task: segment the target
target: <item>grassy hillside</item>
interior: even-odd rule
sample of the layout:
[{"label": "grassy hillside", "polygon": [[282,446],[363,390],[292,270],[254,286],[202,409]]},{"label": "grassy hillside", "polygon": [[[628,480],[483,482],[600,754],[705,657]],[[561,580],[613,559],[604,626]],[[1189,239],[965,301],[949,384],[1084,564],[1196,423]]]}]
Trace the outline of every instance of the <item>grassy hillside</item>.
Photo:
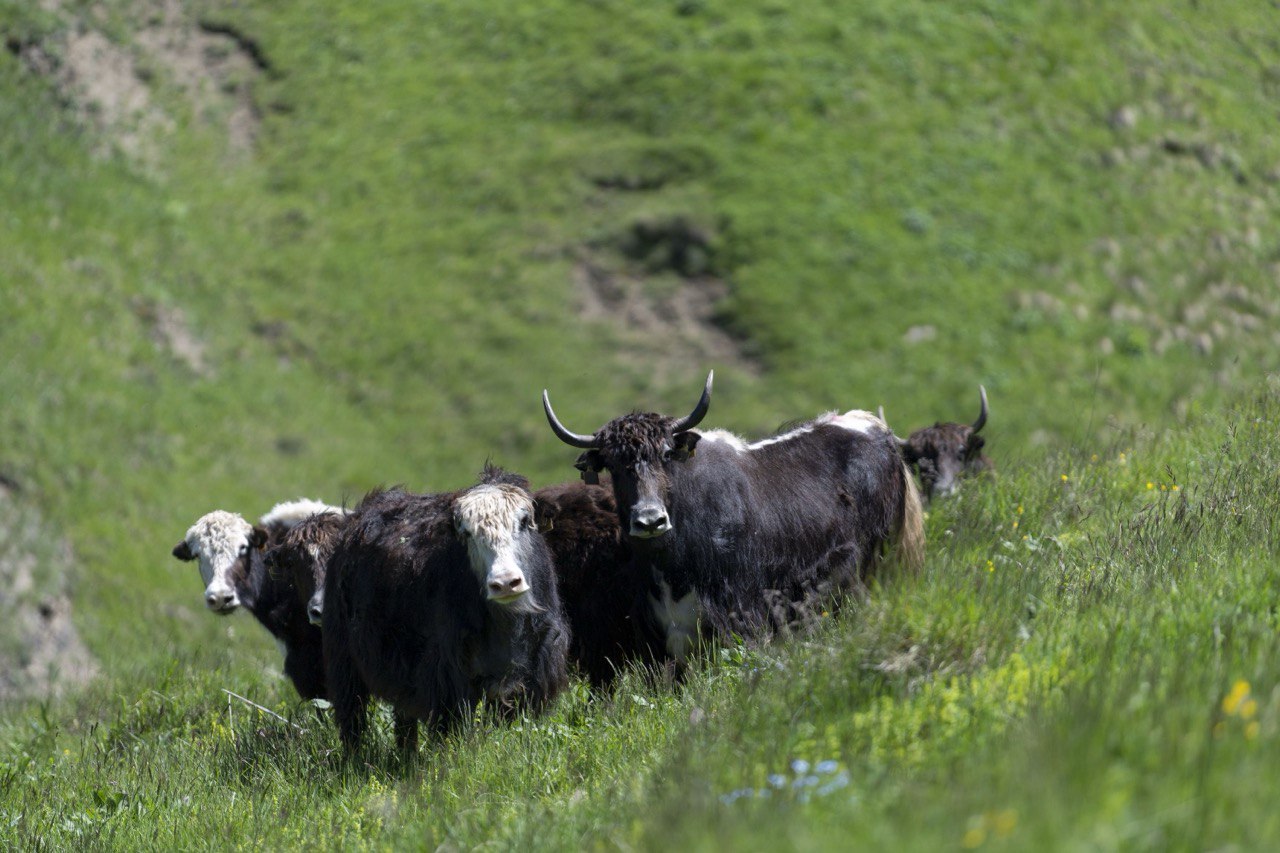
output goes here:
[{"label": "grassy hillside", "polygon": [[[1019,835],[1106,846],[1247,842],[1276,835],[1243,791],[1265,782],[1272,720],[1213,712],[1238,675],[1269,710],[1262,680],[1271,518],[1212,474],[1226,430],[1266,473],[1274,436],[1223,412],[1280,367],[1278,274],[1277,11],[1259,4],[870,2],[802,5],[761,2],[592,3],[0,2],[0,310],[0,471],[53,536],[71,543],[74,618],[103,675],[86,696],[43,708],[10,707],[0,789],[13,838],[71,842],[75,831],[120,844],[314,837],[516,839],[547,829],[549,842],[712,843],[712,833],[816,845],[846,831],[921,845],[1000,835],[1015,810]],[[353,498],[378,482],[456,488],[490,458],[544,483],[569,478],[571,455],[544,426],[537,395],[548,386],[563,420],[582,432],[627,409],[688,410],[709,367],[718,370],[710,422],[753,434],[822,409],[885,406],[896,430],[975,414],[977,383],[991,392],[990,449],[1002,476],[931,519],[932,557],[923,579],[885,593],[815,642],[728,656],[681,695],[636,686],[611,703],[570,696],[547,722],[466,735],[405,778],[344,772],[322,750],[332,739],[293,704],[270,642],[244,615],[221,621],[201,611],[196,574],[167,553],[193,519],[216,507],[256,516],[286,497]],[[838,761],[857,797],[718,801],[798,759]],[[227,709],[223,687],[295,716],[307,735]],[[1201,488],[1206,528],[1179,528],[1173,482]],[[89,79],[109,80],[144,107],[125,112],[86,96]],[[1018,505],[1038,520],[1028,540],[1009,535]],[[53,784],[72,792],[64,801],[36,803]],[[223,825],[233,800],[252,816]],[[1035,569],[1006,582],[1005,565]]]}]

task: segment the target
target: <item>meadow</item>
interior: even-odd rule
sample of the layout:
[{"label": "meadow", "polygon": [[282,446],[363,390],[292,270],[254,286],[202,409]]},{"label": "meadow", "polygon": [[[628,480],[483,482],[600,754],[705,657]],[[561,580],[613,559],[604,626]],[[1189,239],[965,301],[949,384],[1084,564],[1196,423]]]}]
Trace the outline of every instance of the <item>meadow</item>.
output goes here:
[{"label": "meadow", "polygon": [[[1185,849],[1273,847],[1280,693],[1275,690],[1280,291],[1277,287],[1277,11],[1262,4],[777,2],[575,3],[21,2],[0,0],[0,308],[0,471],[26,538],[0,525],[5,544],[31,553],[33,585],[0,598],[0,609],[63,594],[99,675],[82,689],[0,704],[0,843],[7,847],[236,847],[829,848]],[[344,763],[331,728],[282,681],[275,646],[250,618],[203,613],[195,570],[168,555],[191,521],[213,507],[255,516],[296,495],[350,502],[378,482],[438,490],[466,485],[487,458],[550,484],[576,473],[538,411],[544,386],[567,424],[584,431],[630,408],[687,412],[709,367],[718,378],[708,423],[757,437],[798,416],[883,404],[896,431],[976,414],[978,382],[992,397],[987,446],[999,471],[930,510],[926,567],[919,577],[892,578],[808,636],[710,649],[697,674],[679,690],[632,674],[608,697],[577,683],[546,716],[503,727],[481,719],[404,767],[389,756]],[[121,114],[85,101],[84,33],[126,81],[145,82],[145,107]],[[182,38],[220,55],[213,97],[194,99]]]}]

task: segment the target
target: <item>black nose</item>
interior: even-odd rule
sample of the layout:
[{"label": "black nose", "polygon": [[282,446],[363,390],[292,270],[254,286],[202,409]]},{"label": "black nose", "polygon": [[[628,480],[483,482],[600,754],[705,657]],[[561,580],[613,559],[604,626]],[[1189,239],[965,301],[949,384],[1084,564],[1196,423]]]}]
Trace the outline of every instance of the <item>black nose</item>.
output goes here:
[{"label": "black nose", "polygon": [[632,531],[649,534],[655,534],[664,532],[670,528],[670,523],[667,515],[663,507],[646,507],[637,509],[632,515]]},{"label": "black nose", "polygon": [[308,616],[311,623],[317,625],[321,623],[322,619],[322,607],[318,605],[311,605],[308,609]]},{"label": "black nose", "polygon": [[206,594],[206,602],[208,607],[218,610],[223,609],[230,605],[233,600],[233,593],[228,592],[224,593],[218,593],[210,592]]}]

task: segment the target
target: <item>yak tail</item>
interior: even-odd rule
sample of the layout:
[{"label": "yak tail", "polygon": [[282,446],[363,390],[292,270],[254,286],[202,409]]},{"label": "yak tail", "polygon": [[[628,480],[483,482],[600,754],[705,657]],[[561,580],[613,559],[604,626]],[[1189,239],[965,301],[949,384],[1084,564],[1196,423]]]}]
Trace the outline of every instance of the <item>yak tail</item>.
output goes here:
[{"label": "yak tail", "polygon": [[905,485],[902,510],[893,544],[896,561],[903,570],[911,574],[918,574],[923,567],[925,547],[925,541],[923,519],[923,508],[918,488],[910,468],[904,464],[903,469]]}]

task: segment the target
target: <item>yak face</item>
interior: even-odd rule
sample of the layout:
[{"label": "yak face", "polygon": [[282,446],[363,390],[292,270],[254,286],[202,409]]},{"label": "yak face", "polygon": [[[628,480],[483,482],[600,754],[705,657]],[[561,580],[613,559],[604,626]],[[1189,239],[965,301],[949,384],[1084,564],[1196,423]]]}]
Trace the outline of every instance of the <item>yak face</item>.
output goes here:
[{"label": "yak face", "polygon": [[588,483],[598,482],[597,472],[607,469],[611,475],[620,524],[632,539],[655,539],[674,529],[669,510],[672,467],[687,461],[693,454],[701,435],[691,431],[705,416],[709,407],[714,371],[708,374],[700,401],[690,415],[677,419],[654,413],[634,413],[614,419],[592,435],[576,434],[564,427],[556,417],[545,389],[543,395],[544,412],[553,431],[564,443],[585,450],[574,464]]},{"label": "yak face", "polygon": [[660,537],[673,528],[670,511],[670,488],[672,468],[687,461],[694,452],[701,435],[691,431],[675,432],[676,419],[653,413],[635,413],[612,420],[595,434],[600,447],[585,451],[574,464],[586,477],[607,469],[611,476],[620,522],[632,538],[645,539]]},{"label": "yak face", "polygon": [[465,545],[470,564],[490,602],[521,612],[534,612],[541,609],[534,597],[532,587],[523,568],[532,556],[538,538],[533,500],[527,489],[508,483],[484,483],[462,492],[453,503],[453,520],[456,533]]},{"label": "yak face", "polygon": [[237,514],[218,510],[202,516],[188,531],[185,537],[172,551],[174,557],[185,561],[198,560],[199,570],[205,585],[205,603],[210,610],[220,614],[232,613],[241,603],[237,590],[246,581],[252,550],[260,548],[266,543],[266,531],[250,524]]},{"label": "yak face", "polygon": [[[988,419],[989,409],[985,388],[980,384],[980,413],[972,425],[940,422],[913,432],[906,440],[895,436],[900,448],[905,462],[919,473],[926,500],[936,495],[945,497],[957,491],[964,476],[990,469],[991,463],[982,453],[985,441],[979,434]],[[880,411],[880,421],[884,420],[883,407]]]},{"label": "yak face", "polygon": [[970,426],[953,423],[939,423],[912,433],[903,446],[904,460],[917,469],[927,498],[949,496],[958,489],[962,477],[985,467],[981,451],[985,443],[983,437],[975,433]]},{"label": "yak face", "polygon": [[328,562],[347,516],[343,511],[327,509],[310,516],[287,531],[280,543],[270,550],[265,558],[268,569],[291,579],[300,603],[304,607],[310,623],[319,627],[322,621],[325,583]]}]

